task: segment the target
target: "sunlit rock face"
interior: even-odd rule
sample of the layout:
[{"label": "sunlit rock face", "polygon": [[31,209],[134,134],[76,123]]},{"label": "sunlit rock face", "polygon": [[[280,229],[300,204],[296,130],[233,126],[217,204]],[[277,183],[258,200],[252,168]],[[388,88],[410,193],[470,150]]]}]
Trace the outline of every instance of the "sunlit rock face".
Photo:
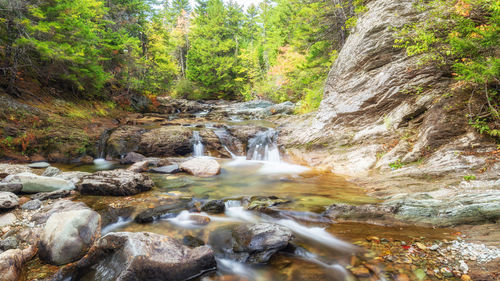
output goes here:
[{"label": "sunlit rock face", "polygon": [[[392,1],[388,0],[377,0],[367,3],[367,12],[360,16],[357,25],[348,38],[330,72],[325,85],[324,98],[317,113],[304,120],[303,116],[284,122],[280,132],[280,144],[288,148],[290,152],[310,164],[325,166],[335,172],[352,176],[364,175],[375,169],[390,173],[394,168],[389,165],[398,161],[404,164],[421,161],[432,155],[433,174],[446,174],[453,166],[453,171],[463,173],[467,170],[476,168],[483,161],[466,156],[462,152],[473,149],[478,152],[495,150],[494,145],[477,134],[467,123],[465,105],[471,93],[454,92],[451,96],[453,79],[434,65],[421,65],[419,56],[408,57],[404,49],[394,47],[398,29],[402,28],[405,24],[413,23],[425,18],[425,14],[416,10],[413,0]],[[323,151],[316,154],[310,151]]]}]

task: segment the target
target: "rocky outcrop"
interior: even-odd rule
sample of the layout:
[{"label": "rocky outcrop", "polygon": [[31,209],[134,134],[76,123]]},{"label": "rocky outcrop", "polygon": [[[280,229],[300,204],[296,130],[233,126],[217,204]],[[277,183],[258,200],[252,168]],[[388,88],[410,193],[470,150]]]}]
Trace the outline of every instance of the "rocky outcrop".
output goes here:
[{"label": "rocky outcrop", "polygon": [[146,130],[142,128],[133,126],[123,126],[114,130],[109,137],[106,144],[106,155],[114,158],[118,158],[123,155],[125,155],[129,152],[137,151],[141,136]]},{"label": "rocky outcrop", "polygon": [[159,156],[183,156],[192,152],[192,142],[191,144],[192,133],[191,129],[184,127],[172,126],[171,126],[154,129],[142,135],[137,152],[147,156],[161,157]]},{"label": "rocky outcrop", "polygon": [[148,176],[130,171],[118,169],[120,170],[102,171],[83,177],[81,181],[77,185],[78,191],[83,194],[93,195],[116,196],[128,196],[151,190],[154,184],[152,180],[150,180]]},{"label": "rocky outcrop", "polygon": [[180,165],[180,169],[192,175],[200,177],[209,177],[214,176],[219,174],[221,170],[220,164],[215,160],[207,158],[195,158],[184,162]]},{"label": "rocky outcrop", "polygon": [[88,209],[75,210],[55,213],[50,216],[45,225],[40,239],[38,252],[40,259],[55,265],[61,265],[78,260],[85,255],[95,241],[100,235],[101,220],[99,214],[92,210]]},{"label": "rocky outcrop", "polygon": [[210,234],[209,243],[213,247],[217,254],[223,258],[229,258],[240,262],[253,263],[265,263],[270,259],[273,254],[286,247],[293,236],[291,232],[288,228],[276,224],[268,223],[260,223],[258,224],[248,224],[225,226],[217,229]]},{"label": "rocky outcrop", "polygon": [[190,248],[170,237],[146,232],[133,233],[125,232],[118,232],[105,235],[97,242],[95,250],[80,261],[60,271],[53,280],[62,280],[68,277],[85,274],[91,265],[95,270],[92,276],[92,280],[100,281],[109,280],[145,280],[158,281],[162,280],[173,281],[189,280],[205,272],[215,269],[216,265],[213,252],[209,247],[205,246]]}]

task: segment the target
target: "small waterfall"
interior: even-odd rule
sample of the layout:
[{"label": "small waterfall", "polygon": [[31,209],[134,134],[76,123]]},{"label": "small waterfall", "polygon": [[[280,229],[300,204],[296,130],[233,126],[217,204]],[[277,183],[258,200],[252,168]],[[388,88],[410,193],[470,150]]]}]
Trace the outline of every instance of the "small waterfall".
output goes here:
[{"label": "small waterfall", "polygon": [[107,142],[113,130],[111,129],[107,129],[109,130],[105,130],[100,136],[98,142],[98,149],[97,158],[99,158],[104,159],[106,156],[106,150]]},{"label": "small waterfall", "polygon": [[257,133],[254,137],[249,140],[248,145],[247,160],[269,161],[272,162],[280,162],[280,157],[279,150],[277,144],[277,137],[278,135],[276,131],[272,129],[267,129],[269,130]]},{"label": "small waterfall", "polygon": [[193,131],[193,156],[196,157],[200,157],[204,156],[204,148],[201,137],[199,131]]},{"label": "small waterfall", "polygon": [[236,138],[229,133],[228,132],[224,127],[219,127],[221,128],[213,128],[213,131],[218,138],[221,144],[224,148],[231,156],[231,158],[235,158],[238,156],[229,148],[231,147],[235,147]]}]

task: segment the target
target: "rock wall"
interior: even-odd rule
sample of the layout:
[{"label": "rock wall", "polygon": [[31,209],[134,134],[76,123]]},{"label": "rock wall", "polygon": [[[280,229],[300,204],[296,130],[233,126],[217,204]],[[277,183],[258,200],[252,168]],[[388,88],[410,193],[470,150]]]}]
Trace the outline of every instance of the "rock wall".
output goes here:
[{"label": "rock wall", "polygon": [[415,10],[413,0],[374,0],[367,3],[368,11],[361,16],[355,29],[346,42],[328,76],[324,93],[324,99],[317,114],[305,119],[302,115],[293,120],[285,120],[281,128],[280,142],[290,156],[304,161],[310,165],[322,166],[337,173],[357,177],[367,175],[375,171],[382,171],[386,176],[435,177],[453,174],[460,175],[483,172],[493,177],[499,170],[498,157],[493,153],[497,149],[495,144],[474,132],[467,123],[466,106],[470,93],[455,88],[454,80],[435,66],[420,66],[418,57],[408,57],[403,49],[393,48],[395,31],[408,23],[417,21],[426,15]]}]

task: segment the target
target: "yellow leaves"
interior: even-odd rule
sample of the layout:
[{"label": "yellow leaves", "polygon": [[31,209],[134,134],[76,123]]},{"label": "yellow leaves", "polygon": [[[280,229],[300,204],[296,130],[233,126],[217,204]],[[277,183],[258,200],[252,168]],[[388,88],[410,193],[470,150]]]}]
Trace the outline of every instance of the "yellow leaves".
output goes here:
[{"label": "yellow leaves", "polygon": [[468,3],[462,0],[460,0],[456,2],[455,7],[455,12],[459,15],[466,17],[470,16],[471,9],[471,5]]}]

